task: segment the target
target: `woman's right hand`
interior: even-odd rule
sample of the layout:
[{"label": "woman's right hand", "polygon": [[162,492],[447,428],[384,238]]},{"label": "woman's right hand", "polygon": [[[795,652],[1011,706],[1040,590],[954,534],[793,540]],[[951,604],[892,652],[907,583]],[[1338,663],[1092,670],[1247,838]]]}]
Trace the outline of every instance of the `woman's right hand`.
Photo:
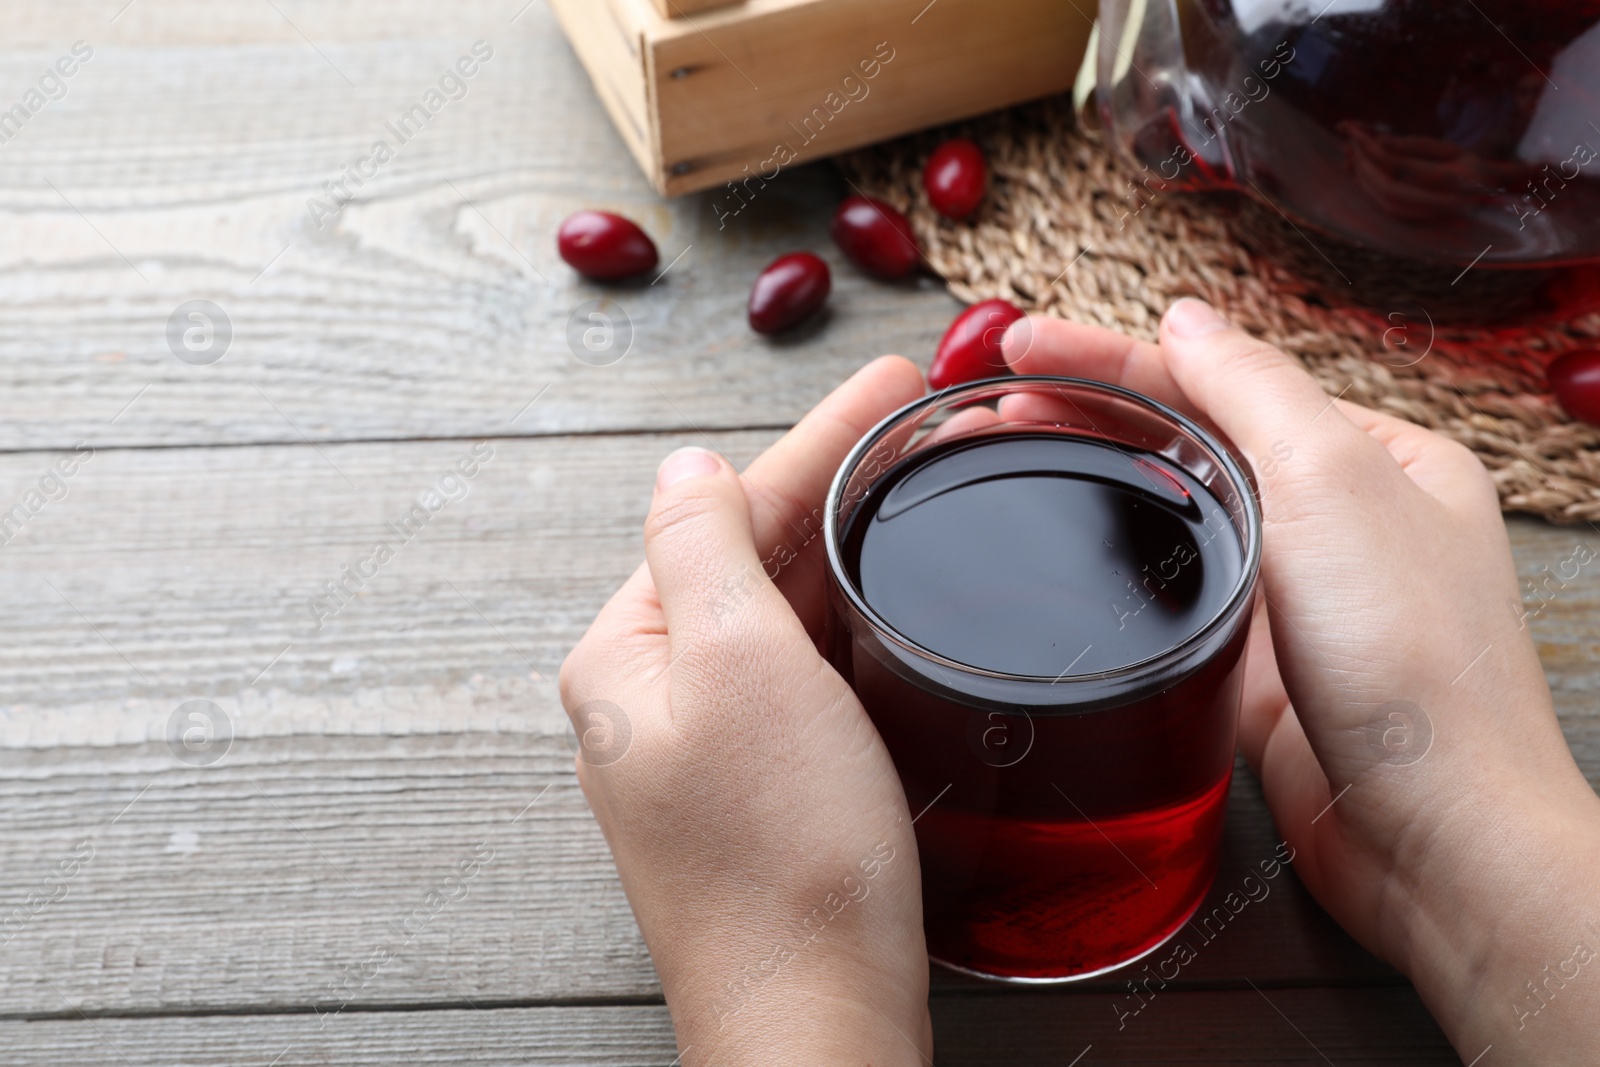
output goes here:
[{"label": "woman's right hand", "polygon": [[[1414,424],[1329,398],[1305,370],[1279,350],[1232,327],[1200,300],[1182,300],[1167,311],[1158,346],[1098,328],[1038,316],[1012,326],[1004,341],[1007,358],[1018,373],[1064,374],[1122,384],[1218,427],[1253,464],[1265,513],[1262,596],[1251,637],[1240,737],[1302,880],[1330,913],[1363,944],[1407,973],[1467,1063],[1492,1046],[1481,1067],[1537,1063],[1544,1067],[1600,1061],[1600,805],[1565,743],[1530,635],[1494,485],[1469,450]],[[1597,558],[1582,547],[1561,567],[1580,568]]]},{"label": "woman's right hand", "polygon": [[914,821],[888,751],[850,688],[819,652],[826,607],[826,559],[820,531],[827,487],[850,448],[881,418],[923,393],[915,366],[897,356],[871,362],[740,474],[720,455],[689,447],[667,456],[658,473],[643,537],[646,561],[611,599],[561,668],[561,692],[579,738],[578,779],[611,848],[623,884],[659,975],[686,1065],[861,1063],[918,1067],[932,1054],[932,1037]]}]

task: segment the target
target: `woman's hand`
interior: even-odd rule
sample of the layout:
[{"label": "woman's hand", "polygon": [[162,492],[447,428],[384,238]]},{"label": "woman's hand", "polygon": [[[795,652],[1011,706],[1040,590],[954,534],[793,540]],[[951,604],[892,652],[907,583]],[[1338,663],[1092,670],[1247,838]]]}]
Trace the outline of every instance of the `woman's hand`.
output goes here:
[{"label": "woman's hand", "polygon": [[923,393],[922,377],[907,360],[885,356],[855,375],[740,476],[718,455],[694,448],[675,452],[662,463],[645,531],[646,561],[610,601],[561,669],[561,693],[581,740],[578,778],[605,834],[660,977],[686,1065],[919,1064],[932,1055],[918,865],[910,812],[888,753],[854,694],[817,652],[827,593],[821,527],[825,491],[848,450],[877,420]]},{"label": "woman's hand", "polygon": [[1158,346],[1094,327],[1035,317],[1010,328],[1004,346],[1014,370],[1099,379],[1144,393],[1217,427],[1249,458],[1259,481],[1265,518],[1261,600],[1249,647],[1240,737],[1301,878],[1330,913],[1362,943],[1410,975],[1466,1063],[1493,1047],[1480,1066],[1594,1064],[1600,1055],[1600,805],[1566,747],[1525,621],[1505,530],[1492,481],[1469,450],[1412,424],[1329,398],[1297,362],[1230,326],[1200,301],[1184,300],[1167,312]]}]

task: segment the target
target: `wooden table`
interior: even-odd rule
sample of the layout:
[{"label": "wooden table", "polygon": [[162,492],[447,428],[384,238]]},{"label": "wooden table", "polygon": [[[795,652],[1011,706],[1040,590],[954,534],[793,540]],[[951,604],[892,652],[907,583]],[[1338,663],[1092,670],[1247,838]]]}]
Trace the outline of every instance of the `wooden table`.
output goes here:
[{"label": "wooden table", "polygon": [[[639,558],[639,530],[655,462],[677,444],[706,441],[742,463],[860,363],[885,350],[926,358],[957,305],[932,282],[886,287],[840,269],[829,321],[788,343],[756,340],[742,321],[748,278],[780,250],[827,247],[824,224],[840,187],[826,166],[789,172],[721,232],[706,197],[661,203],[636,174],[543,3],[520,0],[349,0],[57,0],[0,14],[0,108],[24,96],[79,39],[94,51],[0,150],[0,510],[19,505],[0,553],[0,966],[0,1059],[10,1065],[669,1064],[676,1052],[652,967],[577,783],[553,674],[593,613]],[[1120,975],[1063,992],[1018,992],[936,974],[933,1010],[940,1063],[1454,1063],[1409,985],[1353,945],[1286,876],[1119,1032]],[[634,331],[631,350],[614,362],[567,341],[573,309],[606,293],[573,279],[553,253],[555,223],[580,205],[625,209],[656,234],[671,268],[660,282],[612,292]],[[1533,624],[1570,740],[1593,779],[1600,770],[1595,578],[1587,573],[1559,590]],[[367,165],[374,141],[480,39],[494,54],[391,160]],[[1248,773],[1234,794],[1222,893],[1277,842]],[[1523,577],[1536,579],[1597,533],[1510,522]],[[307,205],[350,164],[372,172],[333,218]],[[390,526],[442,485],[438,507],[404,539]],[[220,307],[208,348],[201,323],[173,313],[194,299]],[[493,449],[472,479],[446,479],[479,441]],[[378,540],[395,542],[392,560],[366,565]]]}]

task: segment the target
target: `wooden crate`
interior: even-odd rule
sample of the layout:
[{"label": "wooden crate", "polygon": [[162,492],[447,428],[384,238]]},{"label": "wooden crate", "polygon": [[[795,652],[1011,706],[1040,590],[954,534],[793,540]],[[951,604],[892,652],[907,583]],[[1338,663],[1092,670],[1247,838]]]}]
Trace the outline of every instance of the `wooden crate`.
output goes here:
[{"label": "wooden crate", "polygon": [[744,0],[689,14],[683,0],[673,0],[664,16],[654,0],[549,0],[624,140],[658,191],[673,196],[763,174],[768,179],[784,167],[908,132],[1071,89],[1091,27],[1092,1],[1079,0]]}]

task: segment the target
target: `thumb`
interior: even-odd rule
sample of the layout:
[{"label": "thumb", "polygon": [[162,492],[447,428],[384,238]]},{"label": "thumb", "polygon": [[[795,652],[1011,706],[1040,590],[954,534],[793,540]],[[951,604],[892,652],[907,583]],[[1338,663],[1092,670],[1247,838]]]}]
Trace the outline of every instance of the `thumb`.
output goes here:
[{"label": "thumb", "polygon": [[[1267,524],[1260,572],[1275,659],[1292,712],[1273,699],[1247,709],[1242,725],[1247,745],[1259,754],[1278,745],[1265,761],[1279,768],[1306,765],[1305,754],[1294,751],[1307,743],[1331,781],[1350,783],[1388,753],[1371,745],[1374,711],[1391,700],[1393,679],[1406,676],[1397,664],[1404,624],[1394,610],[1393,562],[1400,559],[1395,532],[1409,529],[1416,490],[1384,445],[1344,415],[1333,400],[1297,362],[1272,345],[1235,328],[1200,300],[1181,300],[1168,310],[1161,327],[1161,347],[1171,372],[1187,397],[1253,460]],[[1295,805],[1309,803],[1319,794],[1313,780],[1297,786]],[[1278,805],[1286,796],[1275,781],[1268,791]]]},{"label": "thumb", "polygon": [[705,449],[685,447],[669,455],[660,465],[650,512],[645,525],[646,559],[665,617],[673,661],[694,669],[697,662],[720,661],[720,653],[748,639],[750,627],[730,625],[778,594],[766,576],[755,547],[750,507],[741,479],[725,459]]},{"label": "thumb", "polygon": [[1160,341],[1170,373],[1188,399],[1250,458],[1264,490],[1291,498],[1308,480],[1309,469],[1285,478],[1287,464],[1264,462],[1267,457],[1302,456],[1314,458],[1318,475],[1351,480],[1370,474],[1370,462],[1383,447],[1341,413],[1333,401],[1299,363],[1274,346],[1237,329],[1205,302],[1187,297],[1174,303],[1162,320]]}]

